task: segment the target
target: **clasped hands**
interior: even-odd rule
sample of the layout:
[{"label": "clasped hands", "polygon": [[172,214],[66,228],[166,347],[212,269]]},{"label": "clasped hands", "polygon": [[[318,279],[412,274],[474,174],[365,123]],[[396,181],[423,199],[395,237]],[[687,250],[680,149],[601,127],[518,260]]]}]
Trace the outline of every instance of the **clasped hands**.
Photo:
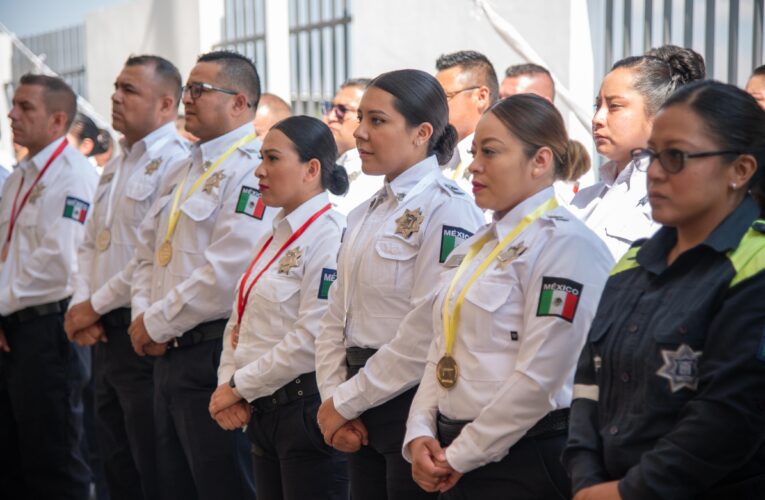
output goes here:
[{"label": "clasped hands", "polygon": [[412,461],[412,475],[415,482],[424,490],[430,492],[445,492],[454,487],[463,474],[451,467],[446,458],[445,449],[441,447],[438,441],[431,437],[424,436],[415,439],[408,444],[409,451]]},{"label": "clasped hands", "polygon": [[227,382],[218,386],[211,398],[208,409],[212,418],[217,422],[220,427],[226,430],[233,430],[245,427],[250,420],[251,414],[251,410],[250,406],[241,396],[235,388],[230,387]]},{"label": "clasped hands", "polygon": [[368,445],[368,433],[366,428],[361,420],[357,418],[349,421],[342,416],[335,408],[333,399],[329,397],[320,407],[318,411],[317,418],[319,428],[323,435],[325,443],[340,451],[349,453],[358,451],[362,445]]},{"label": "clasped hands", "polygon": [[144,321],[144,314],[142,313],[134,319],[128,329],[128,333],[130,337],[133,348],[137,355],[142,356],[148,355],[153,356],[160,356],[164,355],[167,349],[167,343],[157,343],[152,340],[146,329]]},{"label": "clasped hands", "polygon": [[98,342],[108,342],[104,329],[99,320],[101,316],[94,309],[90,300],[86,300],[72,306],[66,313],[64,319],[64,329],[69,341],[74,342],[81,346],[90,346],[94,345]]}]

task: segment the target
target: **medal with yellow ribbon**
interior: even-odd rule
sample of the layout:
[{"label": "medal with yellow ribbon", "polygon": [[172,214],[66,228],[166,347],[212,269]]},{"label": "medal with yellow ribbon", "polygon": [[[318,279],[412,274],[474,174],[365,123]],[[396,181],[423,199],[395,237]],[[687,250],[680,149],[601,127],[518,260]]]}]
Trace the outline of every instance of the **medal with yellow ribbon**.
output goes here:
[{"label": "medal with yellow ribbon", "polygon": [[436,377],[440,385],[446,389],[450,389],[456,385],[459,375],[459,367],[452,354],[453,346],[459,322],[461,309],[468,291],[481,274],[485,271],[498,256],[521,232],[545,213],[557,207],[557,201],[553,198],[548,200],[527,215],[496,246],[476,269],[455,300],[451,313],[449,303],[458,282],[477,255],[492,238],[492,232],[489,231],[474,243],[470,247],[451,281],[443,304],[442,315],[445,344],[445,353],[436,365]]},{"label": "medal with yellow ribbon", "polygon": [[[163,267],[168,265],[172,258],[173,250],[171,241],[181,214],[180,205],[180,200],[183,188],[191,170],[177,187],[170,213],[166,234],[164,241],[160,246],[157,253],[157,261]],[[194,183],[184,198],[184,202],[190,198],[193,194],[216,170],[235,150],[257,138],[255,134],[249,134],[238,141],[234,144],[215,161]]]}]

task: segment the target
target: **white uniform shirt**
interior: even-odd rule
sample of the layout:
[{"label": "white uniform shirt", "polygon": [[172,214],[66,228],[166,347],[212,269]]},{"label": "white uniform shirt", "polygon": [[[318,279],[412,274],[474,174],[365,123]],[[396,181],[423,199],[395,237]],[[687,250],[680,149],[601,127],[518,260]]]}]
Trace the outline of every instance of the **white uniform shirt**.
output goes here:
[{"label": "white uniform shirt", "polygon": [[[473,242],[488,232],[493,235],[462,275],[451,297],[452,304],[474,272],[500,241],[510,233],[522,219],[555,194],[553,188],[547,188],[524,201],[495,223],[483,229],[453,252],[446,265],[453,268],[442,276],[441,286],[432,308],[435,337],[431,346],[424,375],[411,407],[404,444],[404,456],[409,460],[407,444],[419,436],[436,437],[436,411],[452,419],[472,420],[446,450],[447,461],[458,471],[465,472],[505,457],[510,447],[551,410],[570,407],[575,367],[613,261],[604,244],[565,208],[560,206],[548,212],[523,230],[507,248],[525,247],[525,252],[501,266],[492,262],[467,292],[463,305],[452,353],[459,367],[459,379],[451,390],[443,389],[436,380],[436,364],[445,353],[442,314],[443,301],[454,273]],[[568,304],[567,299],[578,297],[574,310],[546,309],[543,300],[544,288],[558,289],[567,286],[573,292],[553,298],[550,304]]]},{"label": "white uniform shirt", "polygon": [[470,152],[474,138],[474,132],[459,141],[454,150],[453,156],[442,168],[443,173],[446,178],[454,180],[471,198],[473,197],[471,175],[468,169],[473,160],[473,156]]},{"label": "white uniform shirt", "polygon": [[571,210],[606,243],[615,261],[619,260],[636,240],[652,236],[661,225],[653,221],[647,195],[647,174],[638,169],[632,160],[617,176],[615,162],[609,162],[603,165],[600,170],[601,181],[578,192],[571,202]]},{"label": "white uniform shirt", "polygon": [[[434,155],[406,170],[383,188],[376,197],[352,211],[339,258],[337,283],[331,288],[329,309],[321,321],[321,333],[316,342],[317,379],[323,400],[332,397],[337,411],[347,419],[355,418],[368,409],[380,405],[416,385],[421,377],[432,334],[431,314],[427,306],[436,290],[433,286],[443,269],[442,263],[457,244],[471,235],[483,224],[483,216],[471,199],[451,181],[442,176]],[[358,374],[347,381],[345,346],[365,347],[379,349]],[[422,214],[422,223],[409,237],[397,233],[397,220],[408,211]],[[346,294],[349,304],[346,309]]]},{"label": "white uniform shirt", "polygon": [[[9,254],[6,263],[0,263],[0,315],[5,316],[30,306],[58,301],[70,296],[73,292],[72,275],[77,271],[77,249],[84,236],[86,219],[89,212],[98,181],[98,174],[83,155],[68,145],[49,167],[17,217],[11,238]],[[4,244],[10,222],[13,202],[23,177],[24,183],[17,201],[18,206],[41,170],[64,139],[55,140],[32,158],[23,160],[5,182],[0,203],[0,237]]]},{"label": "white uniform shirt", "polygon": [[[201,323],[229,317],[231,310],[231,298],[239,278],[250,261],[252,248],[271,227],[271,220],[275,212],[272,208],[249,213],[260,195],[254,171],[258,163],[259,140],[255,140],[238,148],[215,171],[224,175],[218,184],[204,190],[213,175],[185,202],[186,194],[204,171],[235,143],[254,130],[250,123],[221,136],[201,144],[197,142],[190,147],[190,157],[171,167],[173,176],[139,228],[139,241],[132,288],[132,314],[134,318],[143,313],[147,332],[155,342],[163,343],[181,335]],[[187,174],[180,203],[181,214],[172,239],[173,256],[168,265],[163,267],[156,262],[157,249],[164,243],[175,190]]]},{"label": "white uniform shirt", "polygon": [[[225,331],[224,346],[219,369],[219,383],[227,382],[235,372],[236,389],[248,401],[270,395],[302,374],[315,372],[315,340],[319,332],[319,322],[327,307],[329,290],[337,275],[337,258],[346,217],[333,210],[329,210],[316,219],[277,259],[252,288],[242,316],[237,349],[232,348],[231,333],[238,320],[237,302],[239,290],[234,295],[233,312]],[[314,214],[330,201],[324,192],[307,201],[288,215],[281,210],[273,220],[273,240],[252,270],[243,289],[245,293],[259,273],[291,236]],[[270,234],[250,249],[252,258],[259,252]],[[298,260],[291,260],[288,254],[298,248],[301,256]]]},{"label": "white uniform shirt", "polygon": [[[74,277],[74,294],[70,305],[74,305],[90,298],[95,311],[104,314],[117,308],[130,306],[132,274],[136,264],[134,257],[138,228],[156,198],[161,185],[167,174],[169,166],[188,154],[188,145],[176,132],[175,124],[171,122],[158,128],[130,147],[122,143],[122,153],[108,162],[96,191],[94,207],[86,225],[86,234],[78,253],[78,271]],[[110,209],[112,218],[110,227],[111,239],[109,247],[103,252],[96,249],[96,240],[100,232],[107,228],[107,213]]]},{"label": "white uniform shirt", "polygon": [[345,195],[341,196],[329,194],[329,198],[335,210],[346,216],[355,208],[372,197],[382,188],[384,176],[372,176],[365,174],[362,170],[361,161],[358,150],[355,148],[347,151],[337,159],[337,163],[345,168],[349,178],[349,190]]}]

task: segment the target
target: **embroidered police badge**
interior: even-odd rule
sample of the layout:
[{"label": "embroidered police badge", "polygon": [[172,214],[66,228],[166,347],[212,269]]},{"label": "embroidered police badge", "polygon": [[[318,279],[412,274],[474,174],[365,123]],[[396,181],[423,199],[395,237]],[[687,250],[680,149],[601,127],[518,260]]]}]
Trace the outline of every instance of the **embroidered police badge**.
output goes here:
[{"label": "embroidered police badge", "polygon": [[671,392],[676,392],[684,388],[687,388],[694,391],[697,390],[699,378],[698,373],[698,359],[702,356],[702,351],[693,351],[687,344],[682,344],[674,351],[661,349],[661,354],[665,364],[655,373],[659,376],[669,380]]}]

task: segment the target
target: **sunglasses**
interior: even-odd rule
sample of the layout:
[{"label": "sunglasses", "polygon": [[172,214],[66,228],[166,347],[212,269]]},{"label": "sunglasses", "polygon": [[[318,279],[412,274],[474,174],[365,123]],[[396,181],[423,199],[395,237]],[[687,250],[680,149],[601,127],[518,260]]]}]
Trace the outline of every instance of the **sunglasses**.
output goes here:
[{"label": "sunglasses", "polygon": [[330,114],[334,109],[334,113],[338,121],[344,121],[347,115],[354,113],[358,110],[342,104],[336,104],[327,101],[322,103],[322,112],[325,116]]},{"label": "sunglasses", "polygon": [[631,156],[637,167],[640,171],[647,171],[648,167],[657,159],[664,170],[670,174],[677,174],[685,168],[686,161],[690,159],[700,158],[725,155],[739,155],[744,153],[737,151],[726,150],[689,153],[675,148],[671,148],[658,152],[652,150],[647,148],[638,148],[631,151]]}]

